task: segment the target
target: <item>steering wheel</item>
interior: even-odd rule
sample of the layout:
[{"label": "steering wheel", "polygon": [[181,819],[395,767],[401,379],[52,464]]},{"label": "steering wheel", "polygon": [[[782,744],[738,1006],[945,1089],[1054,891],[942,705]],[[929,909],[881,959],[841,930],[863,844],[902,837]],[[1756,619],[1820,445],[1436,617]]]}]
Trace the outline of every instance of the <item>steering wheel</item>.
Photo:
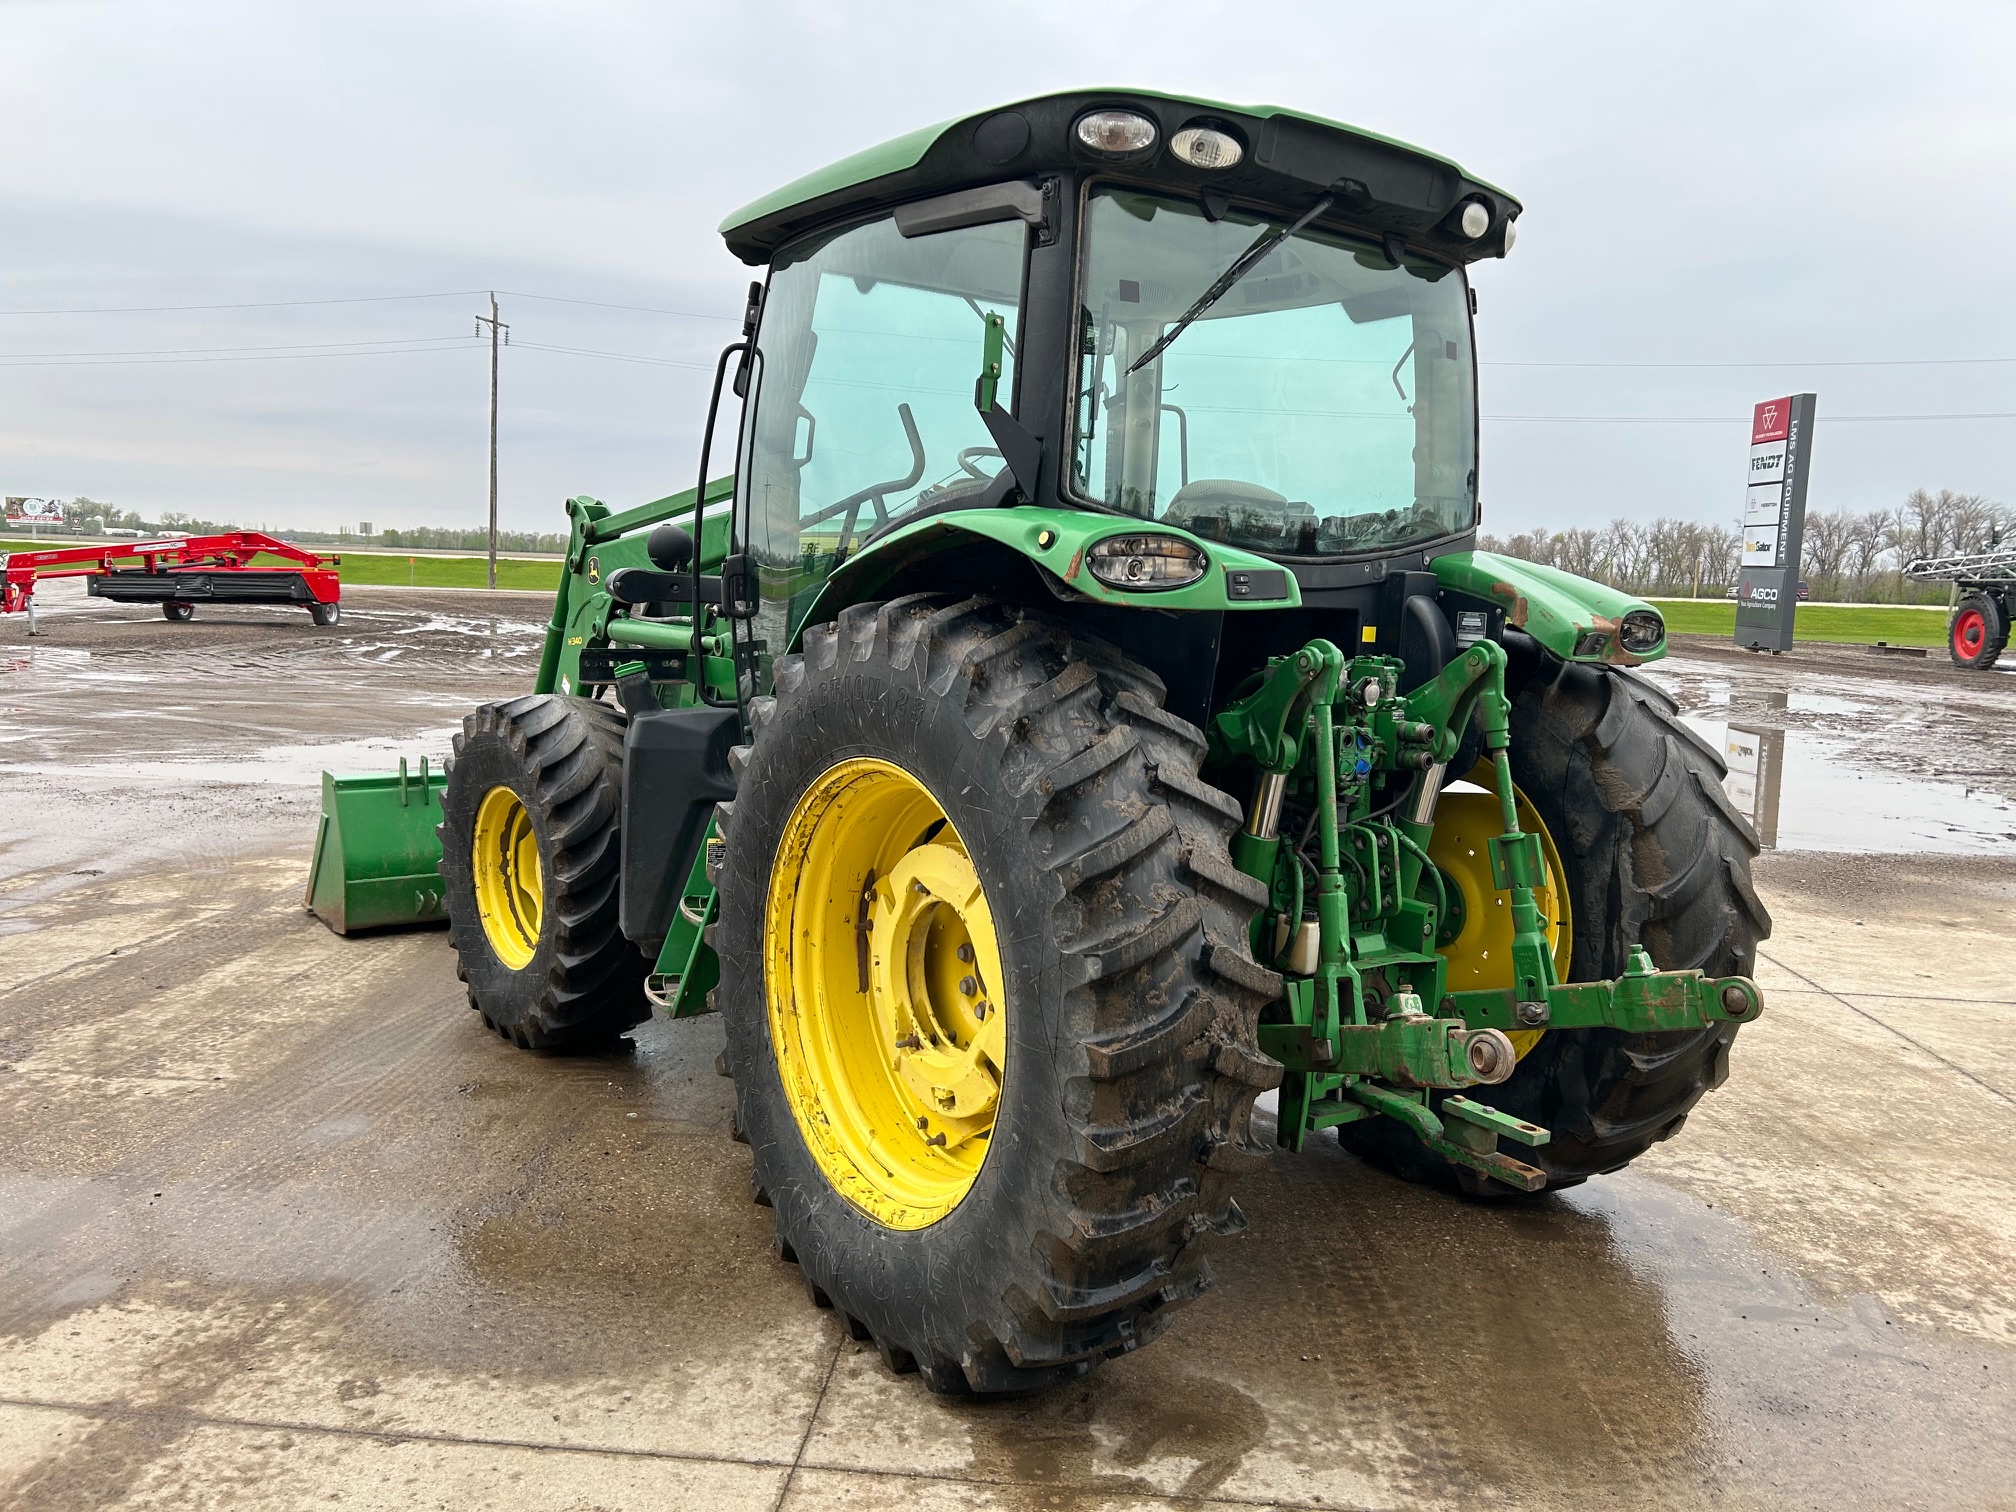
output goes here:
[{"label": "steering wheel", "polygon": [[988,447],[968,447],[959,451],[956,460],[961,469],[974,479],[984,481],[992,481],[993,475],[985,472],[973,464],[980,458],[1002,458],[1003,454],[998,448]]}]

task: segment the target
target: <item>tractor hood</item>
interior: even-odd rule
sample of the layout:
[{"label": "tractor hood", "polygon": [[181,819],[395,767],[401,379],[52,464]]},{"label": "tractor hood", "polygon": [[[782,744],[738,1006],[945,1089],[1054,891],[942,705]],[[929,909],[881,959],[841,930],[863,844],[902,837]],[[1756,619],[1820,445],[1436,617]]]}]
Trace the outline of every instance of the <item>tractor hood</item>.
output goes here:
[{"label": "tractor hood", "polygon": [[1503,612],[1506,623],[1531,635],[1549,651],[1565,660],[1633,665],[1663,657],[1667,649],[1663,617],[1647,602],[1609,587],[1550,567],[1490,552],[1461,550],[1436,557],[1430,565],[1442,589],[1489,602]]},{"label": "tractor hood", "polygon": [[[1504,254],[1521,204],[1446,158],[1369,131],[1271,105],[1238,106],[1141,89],[1069,91],[1012,104],[912,132],[804,176],[728,217],[720,228],[730,250],[747,264],[765,265],[782,245],[818,226],[964,188],[1074,170],[1111,172],[1173,189],[1268,206],[1300,206],[1327,192],[1336,198],[1338,214],[1460,262]],[[1128,153],[1097,153],[1081,141],[1077,124],[1097,111],[1126,111],[1145,118],[1155,127],[1148,145]],[[1179,133],[1201,127],[1230,138],[1238,148],[1235,160],[1212,167],[1195,166],[1173,151]],[[1464,209],[1481,203],[1490,218],[1481,234],[1465,235]]]}]

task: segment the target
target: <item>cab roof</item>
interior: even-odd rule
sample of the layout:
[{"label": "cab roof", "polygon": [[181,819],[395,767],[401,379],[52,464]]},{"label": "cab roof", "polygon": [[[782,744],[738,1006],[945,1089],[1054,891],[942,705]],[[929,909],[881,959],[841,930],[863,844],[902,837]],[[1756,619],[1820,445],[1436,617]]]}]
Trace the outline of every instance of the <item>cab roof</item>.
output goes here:
[{"label": "cab roof", "polygon": [[[1517,201],[1447,158],[1375,132],[1273,105],[1237,105],[1140,89],[1077,90],[1032,98],[914,131],[809,173],[734,213],[720,227],[731,252],[748,264],[763,265],[786,243],[817,227],[941,193],[1067,170],[1106,170],[1136,181],[1298,212],[1323,192],[1339,201],[1335,214],[1465,261],[1502,254],[1505,227],[1522,209]],[[1157,127],[1155,142],[1143,153],[1116,159],[1090,151],[1076,139],[1075,123],[1096,109],[1128,109],[1149,117]],[[1209,125],[1238,139],[1244,154],[1231,169],[1193,169],[1168,150],[1175,132],[1194,125]],[[1478,198],[1491,210],[1490,228],[1482,237],[1466,238],[1455,225],[1459,205]]]}]

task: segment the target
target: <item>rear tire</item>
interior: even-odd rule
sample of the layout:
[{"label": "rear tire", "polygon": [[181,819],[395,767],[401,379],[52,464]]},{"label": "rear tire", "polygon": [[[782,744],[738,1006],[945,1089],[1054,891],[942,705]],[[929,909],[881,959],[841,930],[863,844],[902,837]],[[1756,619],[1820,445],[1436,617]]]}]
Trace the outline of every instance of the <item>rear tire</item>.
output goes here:
[{"label": "rear tire", "polygon": [[[935,1392],[1024,1390],[1079,1373],[1156,1335],[1174,1309],[1209,1288],[1206,1236],[1243,1230],[1231,1182],[1270,1158],[1250,1137],[1251,1103],[1280,1073],[1257,1049],[1257,1014],[1280,984],[1248,956],[1245,930],[1265,891],[1231,867],[1226,846],[1241,806],[1197,778],[1203,735],[1161,709],[1161,681],[1108,647],[1006,603],[915,596],[853,607],[806,634],[803,653],[778,659],[775,697],[752,704],[753,745],[738,750],[740,793],[722,808],[720,989],[741,1134],[752,1148],[756,1197],[774,1208],[777,1253],[800,1266],[813,1302],[837,1309],[857,1338],[872,1337],[893,1370],[920,1370]],[[813,1015],[793,997],[773,1009],[766,980],[777,934],[767,929],[776,859],[807,799],[842,764],[864,756],[898,767],[929,789],[970,859],[997,927],[1008,1040],[985,1158],[962,1195],[923,1227],[886,1225],[838,1189],[806,1139],[804,1118],[828,1124],[859,1104],[785,1088],[771,1014]],[[814,888],[821,873],[801,868],[778,889]],[[825,887],[851,896],[852,872]]]},{"label": "rear tire", "polygon": [[318,603],[310,604],[309,610],[313,623],[320,627],[332,627],[340,621],[340,606],[336,603]]},{"label": "rear tire", "polygon": [[2011,627],[2006,603],[1994,594],[1976,591],[1964,595],[1956,606],[1949,627],[1948,644],[1949,654],[1955,665],[1965,670],[1986,670],[1994,666],[2008,643]]},{"label": "rear tire", "polygon": [[[499,1035],[526,1049],[582,1048],[609,1041],[650,1015],[643,989],[646,961],[618,927],[620,793],[625,719],[620,711],[589,699],[533,694],[475,710],[456,739],[442,800],[441,869],[451,934],[469,1003]],[[530,886],[518,930],[485,916],[478,875],[490,875],[495,858],[476,854],[486,801],[527,821],[537,854],[536,883]]]},{"label": "rear tire", "polygon": [[[1544,821],[1561,856],[1573,912],[1570,981],[1604,980],[1622,974],[1630,947],[1641,942],[1662,969],[1698,968],[1712,976],[1749,974],[1771,923],[1750,881],[1758,839],[1723,794],[1721,757],[1681,722],[1676,704],[1651,684],[1617,669],[1521,657],[1531,670],[1513,697],[1511,763],[1514,780]],[[1464,1095],[1550,1129],[1551,1143],[1516,1155],[1547,1173],[1549,1188],[1568,1187],[1619,1168],[1679,1130],[1698,1099],[1726,1079],[1735,1024],[1653,1035],[1602,1029],[1545,1032],[1504,1084],[1467,1088]],[[1476,1195],[1512,1196],[1515,1190],[1442,1162],[1391,1119],[1374,1119],[1339,1129],[1344,1146],[1411,1179],[1451,1182]]]},{"label": "rear tire", "polygon": [[170,622],[179,623],[186,623],[193,619],[194,607],[193,603],[178,601],[168,601],[161,605],[163,617]]}]

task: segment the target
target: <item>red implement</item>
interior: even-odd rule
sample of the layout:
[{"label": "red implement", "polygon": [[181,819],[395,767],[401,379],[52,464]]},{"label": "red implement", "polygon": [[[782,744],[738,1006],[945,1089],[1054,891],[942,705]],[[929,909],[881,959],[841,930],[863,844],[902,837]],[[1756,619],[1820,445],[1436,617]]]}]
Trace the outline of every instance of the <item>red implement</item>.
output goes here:
[{"label": "red implement", "polygon": [[[217,534],[0,552],[0,567],[4,567],[4,593],[0,593],[0,613],[32,611],[36,580],[46,577],[86,576],[89,594],[118,602],[159,604],[166,618],[177,622],[191,618],[197,603],[298,605],[307,608],[318,625],[334,625],[339,617],[338,558],[323,557],[258,531],[235,531]],[[283,559],[294,566],[251,565],[260,556]]]}]

